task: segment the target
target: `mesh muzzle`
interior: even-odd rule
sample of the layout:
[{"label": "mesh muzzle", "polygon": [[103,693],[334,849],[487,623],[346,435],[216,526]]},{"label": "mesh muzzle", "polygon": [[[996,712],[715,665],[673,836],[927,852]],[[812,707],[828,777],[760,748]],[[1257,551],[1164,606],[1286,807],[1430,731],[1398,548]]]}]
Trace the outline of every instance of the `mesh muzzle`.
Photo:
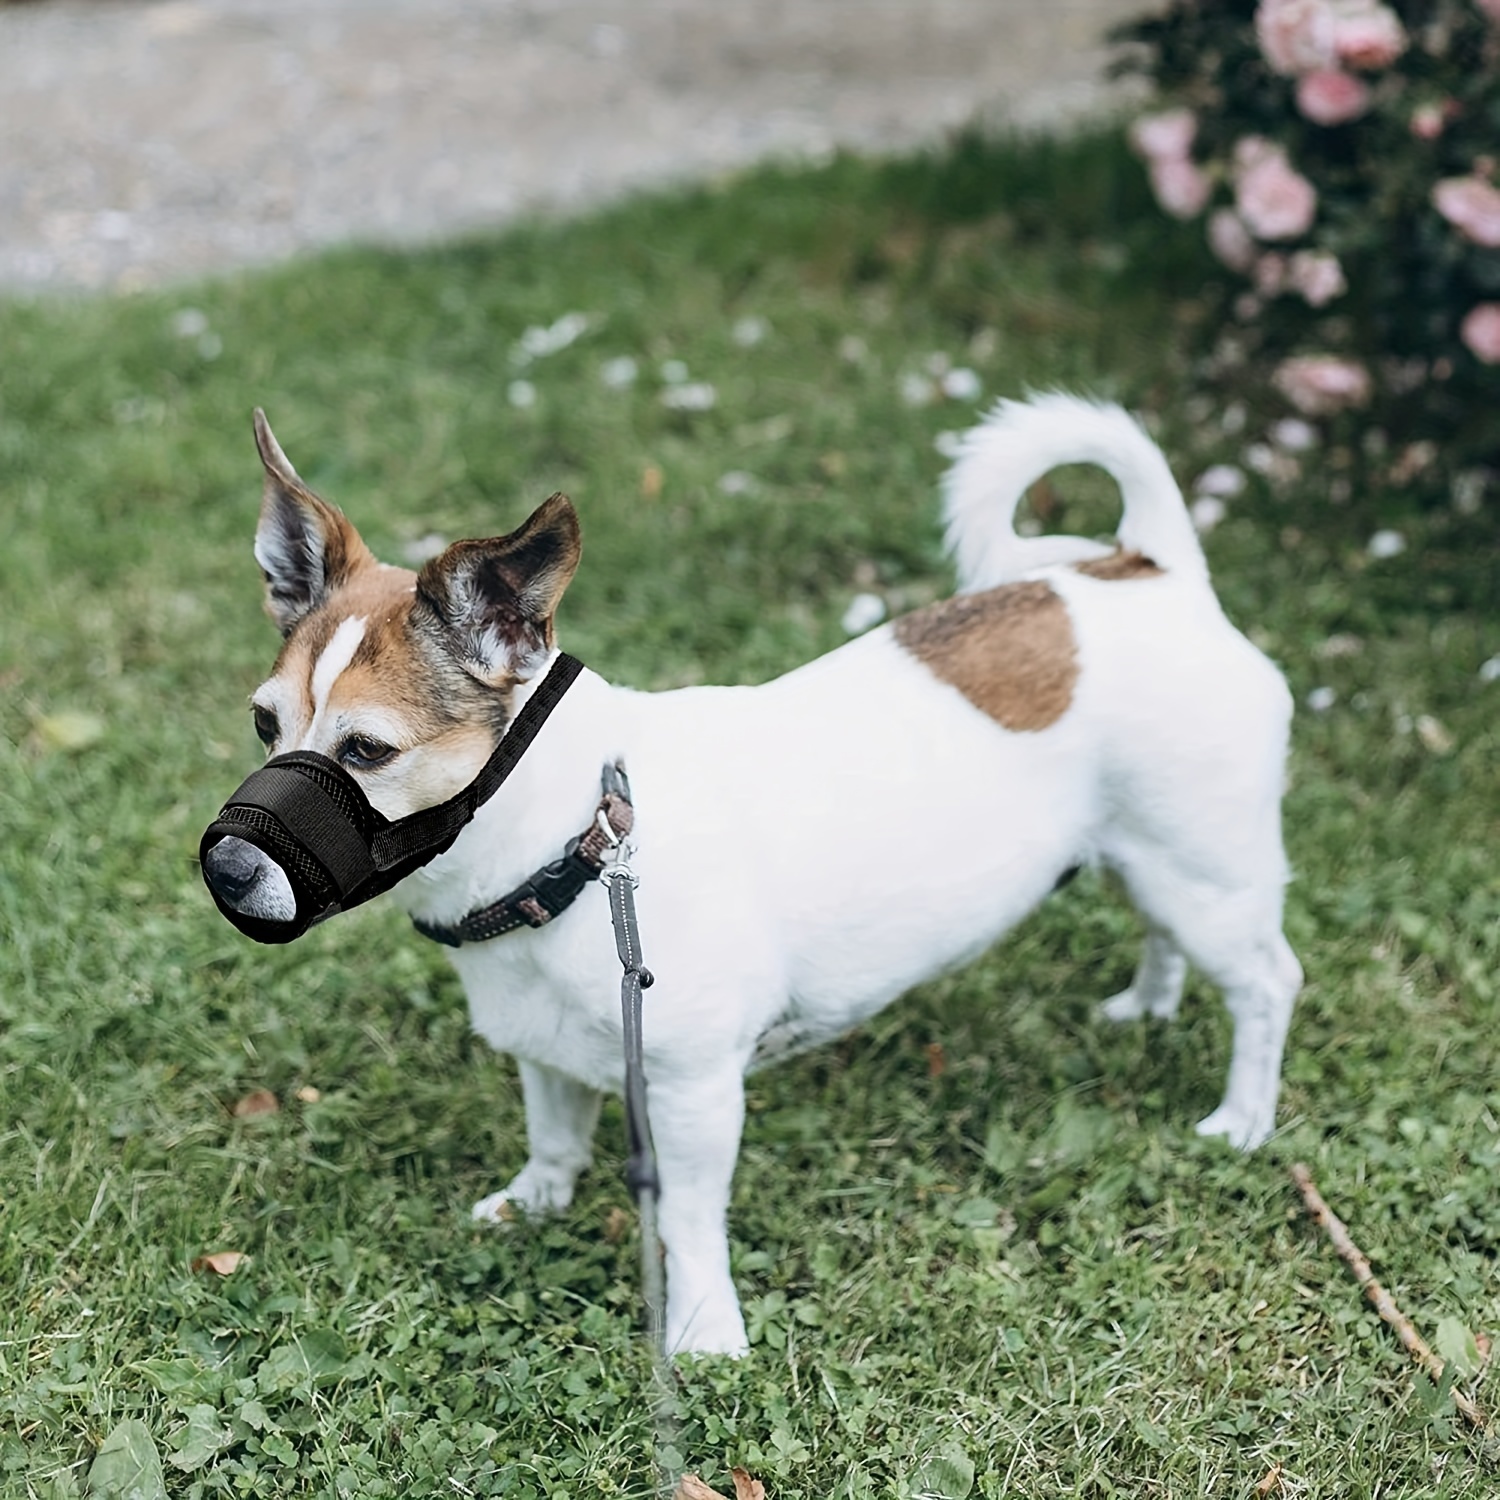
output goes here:
[{"label": "mesh muzzle", "polygon": [[561,652],[472,783],[446,802],[392,821],[373,808],[355,778],[330,758],[314,752],[295,752],[275,757],[247,778],[204,833],[199,850],[200,864],[226,836],[251,844],[282,871],[296,900],[295,914],[284,922],[237,911],[215,888],[204,865],[204,880],[222,914],[246,935],[263,943],[284,943],[299,937],[316,922],[373,898],[447,850],[478,809],[504,782],[583,666],[575,659]]}]

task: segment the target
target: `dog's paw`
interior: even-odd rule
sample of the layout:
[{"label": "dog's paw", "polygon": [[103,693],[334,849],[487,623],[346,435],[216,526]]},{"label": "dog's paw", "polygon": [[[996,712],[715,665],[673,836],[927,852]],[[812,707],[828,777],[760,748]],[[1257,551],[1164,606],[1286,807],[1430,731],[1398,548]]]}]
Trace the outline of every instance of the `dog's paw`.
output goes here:
[{"label": "dog's paw", "polygon": [[1171,1020],[1177,1011],[1176,997],[1164,997],[1141,992],[1133,986],[1098,1004],[1097,1012],[1104,1019],[1117,1025],[1147,1017],[1165,1020]]},{"label": "dog's paw", "polygon": [[668,1353],[675,1356],[704,1356],[725,1355],[738,1358],[749,1354],[749,1343],[743,1319],[737,1305],[716,1315],[703,1308],[682,1327],[674,1328],[670,1319],[665,1342]]},{"label": "dog's paw", "polygon": [[491,1194],[472,1205],[470,1218],[476,1223],[496,1225],[509,1225],[524,1217],[524,1210],[513,1201],[506,1189]]},{"label": "dog's paw", "polygon": [[1196,1125],[1196,1134],[1202,1137],[1217,1137],[1225,1139],[1238,1150],[1248,1153],[1266,1142],[1274,1131],[1274,1121],[1226,1106],[1222,1106]]}]

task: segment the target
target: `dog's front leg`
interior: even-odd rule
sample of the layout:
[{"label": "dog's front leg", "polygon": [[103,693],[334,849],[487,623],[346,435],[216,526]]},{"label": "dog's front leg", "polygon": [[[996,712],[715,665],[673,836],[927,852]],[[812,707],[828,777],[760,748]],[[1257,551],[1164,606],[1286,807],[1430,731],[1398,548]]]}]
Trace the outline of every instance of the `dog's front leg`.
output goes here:
[{"label": "dog's front leg", "polygon": [[649,1091],[649,1108],[660,1181],[659,1224],[665,1251],[667,1290],[665,1343],[668,1353],[743,1355],[749,1347],[738,1299],[730,1276],[727,1225],[731,1184],[744,1117],[743,1079],[739,1072],[718,1071],[686,1081],[659,1081]]},{"label": "dog's front leg", "polygon": [[473,1219],[493,1222],[509,1219],[517,1212],[535,1214],[562,1211],[571,1203],[576,1178],[592,1158],[592,1140],[603,1096],[596,1090],[546,1066],[523,1061],[518,1063],[525,1106],[529,1155],[525,1166],[506,1187],[473,1205]]}]

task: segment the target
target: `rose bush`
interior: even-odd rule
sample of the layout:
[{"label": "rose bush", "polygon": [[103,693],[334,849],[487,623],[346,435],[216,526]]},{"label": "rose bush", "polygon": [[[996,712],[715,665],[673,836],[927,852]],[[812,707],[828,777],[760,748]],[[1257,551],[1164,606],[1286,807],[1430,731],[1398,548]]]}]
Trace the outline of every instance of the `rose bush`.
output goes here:
[{"label": "rose bush", "polygon": [[[1171,0],[1165,12],[1123,28],[1118,37],[1136,45],[1122,68],[1146,73],[1160,98],[1134,125],[1128,134],[1162,208],[1178,219],[1202,219],[1206,243],[1224,272],[1219,326],[1229,320],[1268,388],[1305,415],[1380,426],[1391,440],[1386,478],[1405,483],[1414,469],[1427,482],[1500,460],[1500,0]],[[1435,444],[1439,463],[1401,466],[1400,453],[1415,443]]]}]

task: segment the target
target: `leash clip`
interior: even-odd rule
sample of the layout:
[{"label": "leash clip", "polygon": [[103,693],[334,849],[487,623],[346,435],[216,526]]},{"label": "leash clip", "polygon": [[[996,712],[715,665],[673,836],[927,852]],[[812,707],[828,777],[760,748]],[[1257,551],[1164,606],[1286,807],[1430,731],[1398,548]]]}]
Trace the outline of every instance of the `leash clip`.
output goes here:
[{"label": "leash clip", "polygon": [[610,857],[600,870],[598,879],[608,887],[614,880],[622,878],[628,882],[633,891],[639,886],[639,878],[634,872],[629,862],[635,851],[634,846],[623,840],[617,840],[613,848],[609,851]]}]

